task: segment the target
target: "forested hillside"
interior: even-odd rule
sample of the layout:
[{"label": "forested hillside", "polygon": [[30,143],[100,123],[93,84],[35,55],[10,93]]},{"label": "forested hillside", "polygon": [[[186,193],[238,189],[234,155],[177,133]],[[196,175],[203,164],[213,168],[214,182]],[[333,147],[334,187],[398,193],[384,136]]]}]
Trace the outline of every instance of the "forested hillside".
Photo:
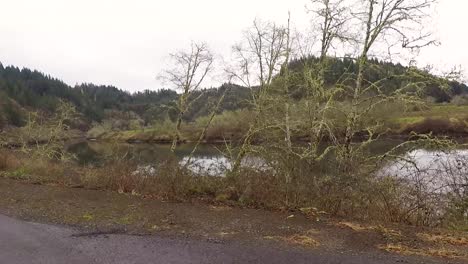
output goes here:
[{"label": "forested hillside", "polygon": [[[174,90],[164,89],[153,91],[136,92],[132,94],[112,86],[107,86],[84,83],[72,87],[60,80],[38,71],[10,66],[4,67],[0,62],[0,128],[7,126],[21,126],[25,122],[27,111],[38,111],[45,114],[53,113],[60,100],[71,102],[83,116],[87,123],[103,121],[109,113],[130,113],[146,125],[158,120],[174,119],[176,114],[176,102],[178,95]],[[249,107],[249,100],[252,94],[248,88],[232,84],[225,84],[218,88],[210,88],[194,92],[193,98],[198,98],[192,102],[192,107],[184,116],[185,121],[192,121],[200,117],[208,115],[225,90],[229,89],[218,111],[220,113],[226,110],[232,111]],[[368,81],[377,80],[385,80],[382,86],[385,90],[392,91],[403,85],[403,80],[393,77],[405,73],[408,69],[402,65],[372,60],[370,70],[366,73]],[[354,60],[350,59],[331,59],[326,74],[326,83],[332,84],[347,74],[352,75],[358,70]],[[464,84],[452,81],[449,85],[448,89],[440,87],[437,81],[429,88],[425,96],[430,97],[437,102],[446,102],[456,95],[468,93],[468,87]],[[299,74],[305,62],[317,60],[316,58],[308,58],[291,62],[291,69]],[[292,87],[291,92],[292,97],[299,99],[304,95],[300,87]]]},{"label": "forested hillside", "polygon": [[[425,70],[412,67],[406,67],[398,63],[387,62],[374,59],[369,59],[369,66],[364,72],[365,83],[374,85],[378,84],[385,93],[390,93],[412,82],[417,83],[422,79],[424,82],[424,94],[419,95],[422,97],[430,97],[432,101],[438,103],[449,102],[455,96],[468,93],[468,86],[457,81],[445,80],[440,77],[435,76]],[[338,83],[353,86],[358,72],[358,64],[354,58],[327,58],[325,74],[325,85],[330,86]],[[303,67],[313,67],[319,63],[319,59],[315,57],[310,57],[294,60],[290,64],[291,71],[301,74]],[[304,92],[297,88],[293,90],[297,98],[302,97]]]}]

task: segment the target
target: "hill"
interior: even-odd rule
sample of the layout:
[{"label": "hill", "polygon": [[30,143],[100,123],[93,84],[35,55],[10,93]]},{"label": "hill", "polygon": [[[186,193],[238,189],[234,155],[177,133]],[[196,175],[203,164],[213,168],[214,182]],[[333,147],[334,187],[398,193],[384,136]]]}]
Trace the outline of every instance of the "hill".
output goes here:
[{"label": "hill", "polygon": [[[82,115],[87,125],[127,113],[134,118],[139,119],[143,126],[155,121],[175,118],[176,112],[175,103],[179,95],[175,91],[167,89],[130,93],[113,86],[96,85],[89,83],[78,84],[73,87],[56,78],[36,70],[11,66],[4,67],[0,62],[0,129],[6,126],[21,126],[25,122],[27,111],[38,111],[46,115],[54,112],[60,100],[71,102]],[[219,99],[225,89],[230,89],[218,112],[238,110],[249,107],[251,92],[248,88],[232,84],[225,84],[217,88],[210,88],[198,91],[193,95],[200,98],[193,103],[191,110],[185,114],[184,119],[189,122],[209,114],[213,106]],[[372,66],[366,74],[369,81],[386,79],[382,86],[389,91],[396,89],[403,84],[401,79],[391,77],[405,72],[408,68],[401,65],[371,59]],[[442,89],[437,82],[428,88],[426,96],[430,97],[437,102],[447,102],[457,95],[468,93],[468,86],[458,82],[450,81],[448,89]],[[345,74],[352,74],[358,70],[353,59],[340,59],[332,58],[326,76],[326,83],[332,84]],[[305,60],[310,62],[318,59],[311,57],[293,61],[290,66],[293,71],[299,72]],[[292,96],[298,100],[303,96],[300,88],[291,89]]]}]

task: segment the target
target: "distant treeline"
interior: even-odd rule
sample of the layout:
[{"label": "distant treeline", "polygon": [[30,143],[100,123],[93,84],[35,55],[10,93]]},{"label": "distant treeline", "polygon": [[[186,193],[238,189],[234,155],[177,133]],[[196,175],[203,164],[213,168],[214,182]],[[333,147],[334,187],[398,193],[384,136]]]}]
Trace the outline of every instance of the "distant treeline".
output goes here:
[{"label": "distant treeline", "polygon": [[[83,116],[87,123],[102,121],[107,110],[130,111],[135,113],[147,124],[155,120],[174,119],[177,112],[175,108],[178,95],[176,91],[167,89],[130,93],[112,86],[97,85],[89,83],[80,84],[73,87],[58,79],[35,70],[11,66],[5,67],[0,62],[0,128],[7,125],[20,126],[25,123],[27,111],[37,111],[45,113],[53,113],[60,100],[71,102]],[[192,121],[199,117],[208,115],[225,90],[230,89],[218,111],[235,110],[249,107],[251,92],[249,88],[231,84],[225,84],[218,88],[209,88],[195,93],[191,96],[198,99],[192,103],[191,109],[184,117],[185,121]],[[385,91],[392,91],[404,85],[405,80],[394,76],[404,75],[408,71],[407,67],[397,64],[375,60],[371,60],[369,69],[366,73],[366,79],[372,82],[379,80],[384,80],[381,85]],[[353,76],[357,71],[355,60],[330,58],[325,82],[331,85],[344,76],[349,76],[348,81],[353,81]],[[425,96],[433,98],[437,102],[446,102],[456,95],[468,93],[468,85],[453,81],[448,82],[448,88],[441,87],[440,82],[434,81],[433,85],[429,85]],[[292,61],[290,69],[300,75],[302,67],[318,59],[311,57]],[[291,87],[290,91],[293,98],[301,99],[304,95],[301,87]],[[424,75],[424,70],[419,72]]]},{"label": "distant treeline", "polygon": [[[369,65],[364,73],[365,87],[366,83],[374,85],[378,84],[383,92],[390,93],[408,84],[417,85],[419,81],[424,82],[424,94],[418,95],[422,97],[429,97],[436,103],[449,102],[454,96],[468,93],[468,86],[462,83],[456,81],[446,80],[431,74],[424,70],[413,67],[407,67],[400,64],[376,59],[369,59],[368,63]],[[355,58],[327,58],[327,63],[325,73],[325,86],[335,85],[340,82],[353,87],[358,69],[358,65]],[[301,69],[308,66],[313,67],[319,63],[319,59],[315,57],[308,57],[294,60],[290,64],[290,69],[294,72],[301,74]],[[302,98],[305,92],[298,87],[293,87],[291,92],[297,98]]]}]

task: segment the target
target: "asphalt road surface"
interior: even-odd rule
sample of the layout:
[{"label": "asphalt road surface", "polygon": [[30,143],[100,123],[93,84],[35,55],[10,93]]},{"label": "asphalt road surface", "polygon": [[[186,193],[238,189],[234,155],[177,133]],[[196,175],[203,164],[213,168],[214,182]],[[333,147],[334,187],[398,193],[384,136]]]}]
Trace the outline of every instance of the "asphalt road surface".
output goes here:
[{"label": "asphalt road surface", "polygon": [[42,263],[46,264],[101,263],[240,263],[348,263],[364,264],[369,263],[418,263],[396,256],[387,254],[362,256],[354,254],[330,253],[325,253],[318,251],[310,251],[291,247],[287,248],[273,247],[266,245],[250,245],[234,242],[226,242],[203,240],[161,237],[155,236],[136,236],[112,234],[106,235],[82,235],[75,229],[26,222],[0,215],[0,264],[29,264]]}]

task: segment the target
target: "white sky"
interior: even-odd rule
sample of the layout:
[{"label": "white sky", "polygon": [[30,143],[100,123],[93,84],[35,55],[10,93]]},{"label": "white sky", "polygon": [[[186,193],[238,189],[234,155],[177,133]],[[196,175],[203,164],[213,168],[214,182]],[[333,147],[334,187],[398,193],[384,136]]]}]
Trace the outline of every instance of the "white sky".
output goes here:
[{"label": "white sky", "polygon": [[[36,69],[66,82],[71,85],[83,82],[112,85],[131,91],[162,88],[156,77],[164,65],[164,61],[168,53],[188,46],[191,40],[207,42],[217,54],[228,55],[232,45],[240,39],[242,30],[250,25],[256,16],[264,20],[273,20],[282,23],[286,21],[288,9],[292,12],[292,17],[297,27],[304,28],[310,23],[304,8],[308,0],[118,0],[0,0],[0,60],[3,64]],[[437,10],[437,15],[433,17],[442,46],[429,48],[421,54],[421,62],[435,65],[440,68],[449,68],[453,66],[461,66],[468,70],[468,25],[467,20],[468,0],[441,0]]]}]

